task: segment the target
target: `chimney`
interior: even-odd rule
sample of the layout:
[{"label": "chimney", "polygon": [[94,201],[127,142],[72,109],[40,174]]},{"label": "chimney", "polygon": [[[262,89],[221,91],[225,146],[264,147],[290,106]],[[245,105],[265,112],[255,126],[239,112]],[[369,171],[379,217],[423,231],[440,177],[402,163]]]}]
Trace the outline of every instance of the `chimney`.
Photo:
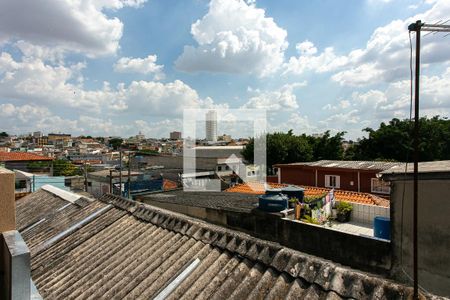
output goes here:
[{"label": "chimney", "polygon": [[16,300],[17,299],[41,299],[31,280],[30,271],[30,253],[28,248],[20,233],[15,228],[15,173],[0,167],[0,299]]}]

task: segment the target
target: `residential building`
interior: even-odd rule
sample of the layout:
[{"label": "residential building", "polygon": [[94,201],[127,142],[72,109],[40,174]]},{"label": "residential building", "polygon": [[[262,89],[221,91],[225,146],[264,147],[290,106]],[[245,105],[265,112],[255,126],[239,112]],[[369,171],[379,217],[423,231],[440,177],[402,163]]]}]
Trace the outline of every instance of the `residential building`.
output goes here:
[{"label": "residential building", "polygon": [[229,143],[233,140],[232,139],[231,135],[223,134],[223,135],[218,137],[219,142],[220,141],[223,141],[227,143]]},{"label": "residential building", "polygon": [[63,141],[67,141],[72,139],[71,134],[52,133],[49,133],[48,136],[48,140],[51,142],[63,140]]},{"label": "residential building", "polygon": [[206,117],[206,122],[205,126],[206,132],[206,140],[209,141],[216,142],[217,140],[217,113],[215,110],[211,110],[207,112]]},{"label": "residential building", "polygon": [[380,172],[400,165],[402,163],[373,161],[350,161],[320,160],[322,161],[284,164],[277,164],[273,166],[277,169],[277,182],[282,183],[311,186],[328,188],[332,188],[359,192],[372,193],[389,197],[390,193],[390,185],[376,176]]},{"label": "residential building", "polygon": [[[14,189],[14,172],[0,168],[0,261],[0,299],[33,299],[37,300],[42,299],[36,289],[34,283],[31,278],[31,272],[30,251],[20,232],[16,230],[16,226],[18,218],[16,218],[16,205]],[[38,205],[45,209],[45,207],[40,203]]]},{"label": "residential building", "polygon": [[6,168],[12,170],[16,169],[19,170],[32,173],[51,173],[51,167],[53,158],[39,155],[33,153],[21,152],[0,152],[0,163]]},{"label": "residential building", "polygon": [[173,140],[181,140],[182,138],[182,133],[178,131],[172,131],[174,132],[170,132],[170,139]]}]

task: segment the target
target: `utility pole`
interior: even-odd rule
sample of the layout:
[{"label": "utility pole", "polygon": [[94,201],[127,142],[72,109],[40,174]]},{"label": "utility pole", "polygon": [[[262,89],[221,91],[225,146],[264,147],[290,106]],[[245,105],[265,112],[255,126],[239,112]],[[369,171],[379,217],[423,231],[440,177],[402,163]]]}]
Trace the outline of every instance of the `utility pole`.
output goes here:
[{"label": "utility pole", "polygon": [[413,270],[414,292],[413,299],[419,299],[418,286],[418,173],[419,151],[419,127],[420,123],[419,116],[419,98],[420,94],[419,90],[420,74],[420,63],[421,31],[435,32],[450,32],[450,25],[444,25],[445,22],[441,24],[430,24],[422,23],[420,19],[409,25],[407,30],[416,32],[416,45],[415,68],[415,101],[414,122],[413,157],[414,161],[413,186]]},{"label": "utility pole", "polygon": [[109,190],[110,194],[113,194],[113,178],[112,176],[113,170],[109,170]]},{"label": "utility pole", "polygon": [[85,192],[88,192],[88,187],[87,172],[87,167],[86,160],[84,160],[84,178]]},{"label": "utility pole", "polygon": [[119,154],[119,161],[120,159],[119,168],[120,166],[119,175],[119,195],[122,196],[123,196],[122,193],[122,150],[120,147]]},{"label": "utility pole", "polygon": [[128,177],[127,181],[128,183],[127,198],[130,199],[131,197],[131,152],[129,152],[128,155]]}]

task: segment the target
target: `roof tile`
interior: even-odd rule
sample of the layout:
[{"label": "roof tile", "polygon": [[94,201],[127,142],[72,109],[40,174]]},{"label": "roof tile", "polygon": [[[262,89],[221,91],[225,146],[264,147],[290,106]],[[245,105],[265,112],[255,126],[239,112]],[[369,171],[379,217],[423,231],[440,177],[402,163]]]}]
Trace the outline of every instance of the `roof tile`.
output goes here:
[{"label": "roof tile", "polygon": [[[380,197],[372,194],[351,191],[341,190],[335,190],[334,194],[337,201],[343,201],[387,207],[391,206],[389,200]],[[232,193],[238,193],[260,195],[264,194],[267,188],[282,188],[288,186],[287,184],[266,183],[250,182],[249,183],[239,184],[229,188],[224,191]],[[305,196],[319,196],[329,192],[331,190],[327,188],[312,187],[310,186],[298,186],[304,188]]]},{"label": "roof tile", "polygon": [[37,154],[26,152],[0,152],[0,161],[6,162],[9,161],[50,161],[54,158],[42,156]]}]

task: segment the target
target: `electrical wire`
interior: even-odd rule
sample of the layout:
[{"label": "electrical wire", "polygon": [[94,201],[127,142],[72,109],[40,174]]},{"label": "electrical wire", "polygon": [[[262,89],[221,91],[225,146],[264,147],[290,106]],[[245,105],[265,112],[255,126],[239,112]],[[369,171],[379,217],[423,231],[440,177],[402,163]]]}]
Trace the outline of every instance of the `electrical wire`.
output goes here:
[{"label": "electrical wire", "polygon": [[[400,268],[404,275],[412,282],[414,281],[409,274],[405,271],[403,263],[403,245],[404,211],[404,202],[406,186],[406,180],[409,158],[409,154],[411,149],[406,150],[406,159],[405,166],[403,187],[401,203],[401,211],[402,215],[401,219],[400,238],[400,263],[401,267]],[[409,131],[411,137],[412,125],[412,118],[413,96],[413,51],[411,35],[411,31],[409,31],[410,58],[410,64],[409,62],[410,70],[410,94],[409,117],[409,127],[410,125]],[[421,290],[427,293],[429,292],[426,289],[419,285],[418,286]]]}]

